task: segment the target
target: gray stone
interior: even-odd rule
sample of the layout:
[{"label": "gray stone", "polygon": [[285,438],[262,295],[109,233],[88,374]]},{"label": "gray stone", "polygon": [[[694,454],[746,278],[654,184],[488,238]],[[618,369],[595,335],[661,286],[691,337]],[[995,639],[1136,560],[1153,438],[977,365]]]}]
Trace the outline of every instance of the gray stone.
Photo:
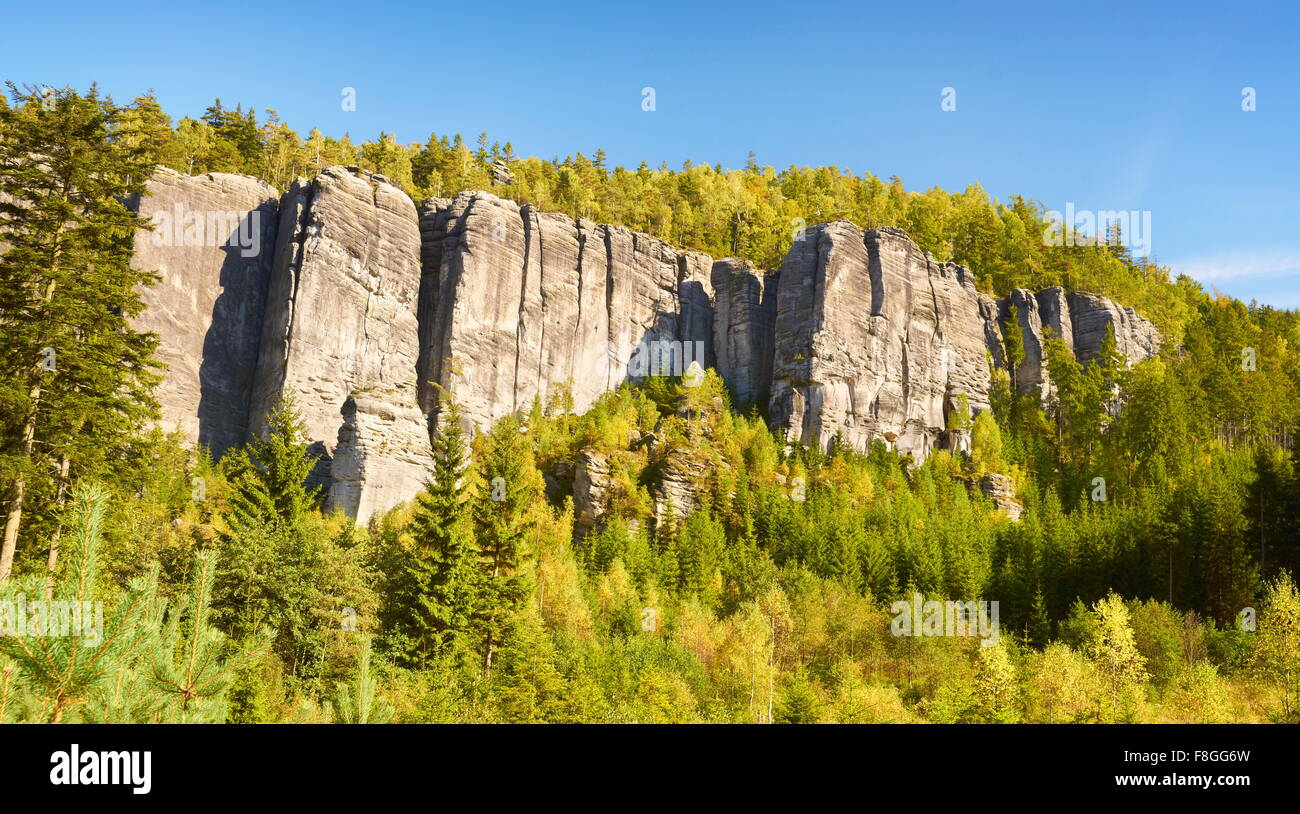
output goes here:
[{"label": "gray stone", "polygon": [[1150,322],[1136,314],[1132,308],[1121,306],[1102,296],[1086,292],[1072,292],[1067,297],[1073,322],[1075,356],[1081,361],[1089,361],[1098,354],[1108,327],[1113,328],[1118,352],[1124,356],[1130,365],[1158,354],[1162,341],[1160,334]]},{"label": "gray stone", "polygon": [[991,473],[983,476],[979,481],[979,487],[984,495],[992,501],[997,509],[1003,512],[1011,521],[1018,521],[1022,515],[1025,507],[1016,499],[1013,486],[1009,477],[1003,474]]},{"label": "gray stone", "polygon": [[133,320],[135,330],[156,332],[161,340],[155,358],[168,366],[155,395],[161,406],[163,429],[178,430],[188,441],[205,444],[216,457],[247,439],[250,417],[250,405],[277,226],[278,194],[268,184],[248,177],[224,174],[184,176],[163,167],[147,184],[148,194],[129,203],[145,219],[155,222],[155,230],[136,233],[133,267],[156,271],[161,279],[140,292],[146,309]]},{"label": "gray stone", "polygon": [[253,398],[254,432],[261,432],[265,417],[280,397],[292,398],[302,416],[311,449],[320,459],[313,478],[327,493],[327,507],[342,509],[363,522],[373,513],[411,498],[420,490],[429,462],[429,438],[425,419],[417,403],[416,370],[419,347],[417,308],[421,284],[421,243],[415,207],[405,193],[375,176],[334,166],[321,172],[312,182],[296,181],[285,196]]},{"label": "gray stone", "polygon": [[901,230],[886,228],[866,232],[843,220],[808,229],[791,249],[779,274],[770,418],[788,439],[825,448],[836,438],[861,451],[879,439],[920,460],[929,454],[945,424],[946,415],[964,395],[972,412],[988,409],[989,370],[983,304],[968,270],[957,265],[930,261]]},{"label": "gray stone", "polygon": [[734,258],[724,258],[713,263],[711,275],[716,300],[713,324],[716,367],[732,394],[735,408],[743,410],[756,403],[766,407],[770,394],[772,367],[775,312],[778,274],[762,272],[745,261]]},{"label": "gray stone", "polygon": [[421,402],[436,420],[436,406],[431,394],[440,388],[454,396],[468,420],[483,426],[509,413],[529,410],[536,397],[544,403],[566,388],[576,411],[586,410],[599,395],[629,379],[641,379],[660,352],[674,367],[663,372],[680,374],[696,356],[712,361],[712,308],[711,260],[703,254],[679,251],[649,236],[512,203],[485,192],[463,192],[448,204],[426,202],[420,218],[425,237],[423,285],[421,323]]}]

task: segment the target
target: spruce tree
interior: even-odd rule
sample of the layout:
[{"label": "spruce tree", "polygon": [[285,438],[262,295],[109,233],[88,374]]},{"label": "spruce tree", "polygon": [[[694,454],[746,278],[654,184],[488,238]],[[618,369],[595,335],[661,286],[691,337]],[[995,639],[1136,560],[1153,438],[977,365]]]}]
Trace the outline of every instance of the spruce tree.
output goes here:
[{"label": "spruce tree", "polygon": [[151,356],[158,338],[133,330],[129,321],[143,309],[138,289],[155,281],[156,274],[132,268],[133,241],[142,221],[122,202],[145,192],[144,183],[153,169],[148,157],[115,137],[124,112],[92,88],[84,96],[71,89],[22,92],[10,82],[13,106],[0,110],[0,244],[9,246],[0,258],[0,399],[0,484],[4,484],[6,521],[0,551],[0,583],[13,573],[20,532],[31,504],[49,515],[70,478],[101,473],[119,464],[125,447],[157,407],[150,392],[158,378]]},{"label": "spruce tree", "polygon": [[529,523],[528,512],[533,503],[541,499],[526,477],[533,464],[531,450],[524,444],[519,417],[511,415],[503,418],[483,437],[481,464],[482,482],[471,507],[478,541],[481,576],[479,595],[482,604],[477,625],[481,635],[484,671],[490,673],[494,654],[508,629],[511,619],[527,595],[527,586],[518,570],[523,554]]},{"label": "spruce tree", "polygon": [[252,439],[244,448],[229,453],[222,461],[224,471],[233,488],[227,521],[234,533],[259,527],[292,528],[317,507],[319,500],[319,487],[308,487],[306,483],[317,461],[306,452],[303,424],[292,400],[282,400],[275,405],[267,419],[265,436]]},{"label": "spruce tree", "polygon": [[221,517],[220,541],[223,553],[217,572],[213,603],[219,627],[240,642],[265,627],[276,629],[276,652],[294,672],[309,654],[319,652],[319,647],[305,647],[304,640],[324,635],[312,613],[321,593],[314,577],[326,536],[316,509],[319,489],[305,483],[315,463],[303,438],[302,422],[290,401],[278,403],[267,419],[267,435],[251,440],[245,447],[226,454],[221,467],[230,485],[227,511]]},{"label": "spruce tree", "polygon": [[409,661],[417,665],[426,665],[436,656],[445,654],[457,658],[470,652],[470,635],[479,611],[480,571],[478,546],[470,529],[465,480],[468,449],[460,423],[460,415],[456,404],[448,399],[444,403],[440,427],[433,440],[433,462],[431,475],[424,490],[417,498],[418,507],[411,524],[412,546],[405,568],[412,591],[407,634],[410,642]]}]

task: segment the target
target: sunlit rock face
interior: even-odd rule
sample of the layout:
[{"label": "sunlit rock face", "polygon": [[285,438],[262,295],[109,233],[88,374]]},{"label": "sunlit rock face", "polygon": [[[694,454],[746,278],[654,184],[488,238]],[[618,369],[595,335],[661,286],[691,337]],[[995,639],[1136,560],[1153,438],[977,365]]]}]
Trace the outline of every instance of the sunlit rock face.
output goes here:
[{"label": "sunlit rock face", "polygon": [[161,341],[155,358],[167,366],[155,395],[161,407],[163,430],[178,430],[187,439],[207,445],[216,456],[246,441],[250,422],[250,406],[275,243],[279,194],[265,182],[242,176],[223,174],[187,176],[161,168],[147,184],[148,194],[129,202],[154,229],[136,234],[133,267],[158,273],[158,281],[140,292],[146,309],[132,321],[135,330],[158,333]]},{"label": "sunlit rock face", "polygon": [[[971,270],[933,260],[898,228],[864,229],[843,221],[808,228],[795,242],[779,270],[760,270],[736,258],[714,259],[626,229],[542,211],[477,191],[415,203],[387,179],[352,167],[330,167],[310,181],[298,179],[283,196],[254,178],[217,174],[189,177],[161,170],[136,206],[160,228],[137,235],[135,264],[160,273],[136,326],[161,335],[159,358],[169,366],[159,393],[165,424],[219,454],[265,430],[265,417],[280,399],[292,399],[301,415],[327,504],[363,521],[417,495],[428,473],[431,427],[437,427],[443,394],[458,401],[466,430],[473,432],[508,414],[528,411],[535,401],[580,412],[622,382],[716,367],[738,409],[759,407],[788,442],[865,449],[878,440],[920,461],[937,448],[968,452],[970,434],[950,421],[955,410],[987,411],[992,368],[1007,368],[1006,335],[1014,312],[1025,352],[1012,377],[1021,392],[1053,398],[1043,354],[1048,336],[1060,337],[1083,362],[1096,357],[1108,329],[1131,363],[1157,352],[1161,338],[1149,321],[1103,297],[1083,292],[1016,290],[1000,302],[977,291]],[[666,461],[654,490],[657,516],[690,512],[701,471],[688,456]],[[573,484],[586,522],[596,524],[604,459],[591,456],[578,464]]]},{"label": "sunlit rock face", "polygon": [[889,228],[867,231],[847,222],[836,222],[808,229],[789,253],[781,269],[776,308],[773,371],[768,415],[789,441],[826,447],[834,441],[865,450],[878,439],[921,459],[930,453],[944,427],[947,413],[964,399],[970,410],[988,409],[989,371],[985,319],[989,309],[965,267],[932,261],[900,230]]},{"label": "sunlit rock face", "polygon": [[421,403],[436,417],[438,392],[453,393],[468,424],[486,425],[505,414],[529,410],[535,398],[546,404],[556,394],[567,390],[575,410],[585,410],[601,394],[625,381],[656,373],[655,361],[677,376],[692,361],[713,365],[713,322],[712,259],[699,253],[681,251],[644,234],[518,205],[485,192],[463,192],[452,200],[429,199],[421,209],[421,229],[425,237],[420,359]]},{"label": "sunlit rock face", "polygon": [[428,470],[430,445],[426,422],[417,402],[416,372],[419,347],[417,312],[421,280],[421,243],[416,208],[407,195],[381,177],[345,167],[328,168],[310,182],[298,180],[284,196],[253,396],[253,432],[261,431],[265,417],[279,399],[292,399],[301,415],[311,450],[319,459],[313,478],[325,491],[327,508],[338,508],[359,519],[415,496]]},{"label": "sunlit rock face", "polygon": [[715,308],[713,318],[713,346],[717,369],[724,379],[732,396],[734,408],[744,410],[755,404],[766,405],[769,398],[772,372],[774,329],[779,274],[760,270],[745,261],[734,258],[725,258],[714,262],[710,278],[715,295]]}]

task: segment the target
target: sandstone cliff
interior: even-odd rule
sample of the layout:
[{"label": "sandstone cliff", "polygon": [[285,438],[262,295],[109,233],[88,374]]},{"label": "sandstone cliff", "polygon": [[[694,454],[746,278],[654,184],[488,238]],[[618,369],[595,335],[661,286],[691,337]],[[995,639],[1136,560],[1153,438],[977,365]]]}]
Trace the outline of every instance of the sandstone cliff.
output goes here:
[{"label": "sandstone cliff", "polygon": [[148,184],[148,195],[132,203],[142,217],[154,223],[154,231],[137,233],[133,265],[158,272],[161,280],[141,293],[146,307],[133,323],[136,330],[157,332],[162,340],[155,358],[168,366],[156,395],[162,406],[164,430],[179,429],[185,437],[209,446],[216,457],[247,439],[250,422],[250,409],[275,238],[279,195],[267,183],[246,177],[223,174],[187,176],[162,168]]},{"label": "sandstone cliff", "polygon": [[528,410],[537,396],[544,401],[567,386],[576,410],[585,410],[602,393],[629,379],[642,379],[662,363],[679,375],[692,359],[712,363],[713,308],[710,258],[697,253],[683,252],[646,235],[518,205],[485,192],[463,192],[452,201],[430,200],[422,206],[421,229],[424,236],[420,365],[421,403],[434,414],[439,388],[454,394],[468,423],[484,425],[508,413]]},{"label": "sandstone cliff", "polygon": [[[168,374],[159,394],[166,422],[219,454],[262,429],[267,412],[281,397],[293,398],[303,418],[328,504],[362,520],[416,495],[428,470],[430,427],[437,424],[440,391],[457,398],[469,430],[567,391],[577,412],[623,381],[687,373],[692,363],[717,369],[740,409],[757,404],[788,440],[826,447],[836,439],[862,450],[878,439],[919,460],[938,447],[964,450],[968,438],[944,431],[954,409],[988,410],[991,367],[1006,367],[1005,328],[1014,304],[1026,352],[1014,376],[1021,390],[1052,398],[1042,361],[1042,345],[1050,330],[1086,361],[1096,355],[1109,325],[1130,362],[1157,352],[1161,338],[1148,321],[1105,298],[1082,292],[1016,290],[1002,302],[979,293],[968,268],[932,260],[897,228],[865,230],[844,221],[807,228],[776,272],[678,249],[650,236],[516,204],[481,191],[416,204],[384,178],[353,168],[331,167],[310,181],[298,180],[280,200],[266,184],[233,175],[182,176],[162,170],[139,205],[146,215],[218,224],[191,242],[182,227],[166,241],[141,233],[135,263],[161,272],[137,326],[160,333]],[[653,486],[657,513],[690,511],[698,463],[680,450],[665,459],[663,481]],[[575,497],[599,494],[603,458],[594,454],[576,463]],[[585,522],[595,523],[600,509],[582,505]]]},{"label": "sandstone cliff", "polygon": [[320,460],[314,475],[327,494],[327,505],[361,519],[415,496],[425,476],[430,446],[424,417],[416,402],[416,364],[419,351],[417,308],[420,286],[420,238],[415,206],[405,194],[380,177],[338,167],[326,169],[311,182],[297,181],[284,196],[253,397],[254,432],[279,398],[291,398],[302,415],[311,448]]},{"label": "sandstone cliff", "polygon": [[833,439],[862,450],[878,439],[892,444],[900,451],[924,459],[945,427],[945,417],[965,394],[970,410],[988,409],[989,366],[981,300],[969,271],[957,265],[932,261],[898,229],[886,228],[867,232],[846,221],[810,228],[790,251],[781,270],[777,302],[775,347],[769,416],[790,441],[827,447]]}]

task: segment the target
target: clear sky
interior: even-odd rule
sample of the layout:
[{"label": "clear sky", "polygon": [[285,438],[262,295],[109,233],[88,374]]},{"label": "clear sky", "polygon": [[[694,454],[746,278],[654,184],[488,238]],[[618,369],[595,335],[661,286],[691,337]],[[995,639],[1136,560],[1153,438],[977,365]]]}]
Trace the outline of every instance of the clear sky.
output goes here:
[{"label": "clear sky", "polygon": [[[172,116],[199,115],[213,99],[276,110],[292,127],[366,139],[388,130],[404,142],[425,140],[431,131],[512,141],[517,153],[549,158],[604,148],[612,164],[707,162],[739,167],[752,149],[762,165],[833,165],[902,179],[909,189],[979,183],[995,198],[1021,193],[1053,209],[1149,211],[1155,259],[1238,297],[1300,308],[1300,231],[1294,210],[1300,179],[1300,11],[1293,2],[1202,4],[1190,2],[1047,4],[812,2],[746,3],[418,2],[111,3],[66,0],[57,4],[8,4],[1,33],[0,79],[84,87],[94,80],[121,102],[151,87]],[[340,103],[343,87],[356,89],[357,110],[345,113]],[[956,90],[956,111],[940,110],[945,87]],[[642,111],[644,87],[655,88],[656,110]],[[1242,92],[1255,88],[1256,111],[1242,111]]]}]

